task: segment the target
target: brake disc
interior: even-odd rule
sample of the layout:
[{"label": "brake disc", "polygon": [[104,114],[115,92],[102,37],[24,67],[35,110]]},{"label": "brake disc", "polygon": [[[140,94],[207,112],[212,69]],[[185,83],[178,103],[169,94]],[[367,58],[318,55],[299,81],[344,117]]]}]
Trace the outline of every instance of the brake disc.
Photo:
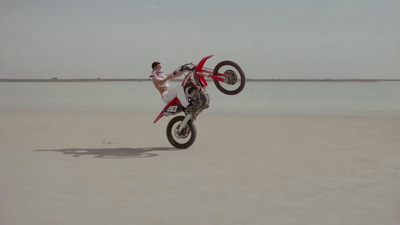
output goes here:
[{"label": "brake disc", "polygon": [[238,80],[237,77],[236,73],[232,70],[227,70],[224,72],[225,78],[225,83],[232,85],[234,85],[237,81]]},{"label": "brake disc", "polygon": [[175,131],[175,135],[176,137],[181,139],[186,138],[187,138],[190,132],[189,128],[187,125],[180,133],[179,131],[180,125],[178,125]]}]

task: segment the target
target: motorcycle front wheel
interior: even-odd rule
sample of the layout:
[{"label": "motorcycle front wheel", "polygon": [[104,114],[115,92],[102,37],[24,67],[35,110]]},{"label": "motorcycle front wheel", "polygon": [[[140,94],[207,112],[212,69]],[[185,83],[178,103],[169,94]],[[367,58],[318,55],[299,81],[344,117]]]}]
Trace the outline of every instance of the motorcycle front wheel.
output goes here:
[{"label": "motorcycle front wheel", "polygon": [[232,61],[222,61],[216,65],[213,71],[213,75],[216,76],[223,77],[224,81],[213,80],[217,88],[223,93],[229,95],[235,95],[241,92],[243,89],[245,85],[246,80],[244,72],[242,70],[239,65]]},{"label": "motorcycle front wheel", "polygon": [[185,149],[191,146],[194,142],[196,138],[196,134],[197,134],[195,125],[190,121],[186,124],[185,129],[184,127],[180,133],[179,130],[181,124],[185,117],[183,116],[178,116],[171,119],[167,126],[166,133],[168,140],[174,147],[182,149]]}]

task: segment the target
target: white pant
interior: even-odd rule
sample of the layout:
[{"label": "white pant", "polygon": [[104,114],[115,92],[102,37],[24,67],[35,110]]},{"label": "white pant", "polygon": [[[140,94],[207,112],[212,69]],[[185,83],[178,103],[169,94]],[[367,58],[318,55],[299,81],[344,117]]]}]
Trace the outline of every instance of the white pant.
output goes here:
[{"label": "white pant", "polygon": [[188,100],[186,98],[183,87],[179,85],[169,90],[162,93],[162,101],[163,99],[164,103],[168,103],[174,99],[176,97],[178,98],[181,103],[183,107],[187,107],[189,104]]}]

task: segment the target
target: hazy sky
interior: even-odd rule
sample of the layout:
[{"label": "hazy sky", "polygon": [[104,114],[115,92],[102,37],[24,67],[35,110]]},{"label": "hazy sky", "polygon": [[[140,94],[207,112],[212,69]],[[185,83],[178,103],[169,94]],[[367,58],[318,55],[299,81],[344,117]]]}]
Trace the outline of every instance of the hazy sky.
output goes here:
[{"label": "hazy sky", "polygon": [[0,78],[49,78],[53,77],[66,78],[147,78],[151,70],[150,66],[153,61],[161,61],[166,72],[170,72],[181,64],[192,61],[197,62],[204,56],[215,54],[205,66],[212,67],[220,61],[229,59],[238,62],[249,78],[400,78],[400,0],[212,0],[193,1],[171,0],[0,0]]}]

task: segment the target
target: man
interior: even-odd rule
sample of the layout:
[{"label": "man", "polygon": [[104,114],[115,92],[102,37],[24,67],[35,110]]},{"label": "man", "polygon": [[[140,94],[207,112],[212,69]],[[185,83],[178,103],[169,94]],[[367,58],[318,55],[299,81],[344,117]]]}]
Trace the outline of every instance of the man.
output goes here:
[{"label": "man", "polygon": [[185,72],[182,71],[184,66],[179,67],[179,68],[172,73],[166,76],[162,70],[162,67],[160,62],[153,62],[151,66],[153,70],[150,76],[156,88],[160,93],[164,102],[164,103],[168,103],[174,99],[176,97],[178,98],[184,108],[188,107],[189,103],[187,99],[186,98],[183,87],[180,85],[170,89],[169,80],[180,76]]}]

